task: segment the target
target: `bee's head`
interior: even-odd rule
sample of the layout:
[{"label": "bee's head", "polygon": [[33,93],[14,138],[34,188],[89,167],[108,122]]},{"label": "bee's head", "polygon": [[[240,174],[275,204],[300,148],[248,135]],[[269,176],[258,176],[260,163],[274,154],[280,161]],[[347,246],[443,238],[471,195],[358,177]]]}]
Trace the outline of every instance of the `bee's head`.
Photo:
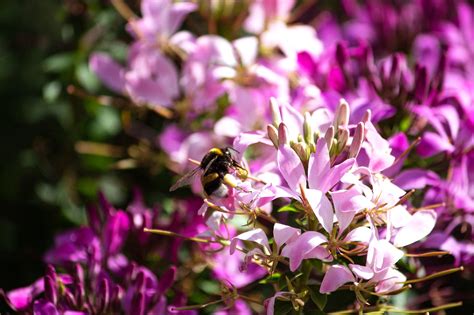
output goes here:
[{"label": "bee's head", "polygon": [[234,155],[239,153],[238,151],[231,147],[226,147],[222,149],[223,154],[227,157],[232,158],[234,157]]},{"label": "bee's head", "polygon": [[228,157],[232,157],[232,154],[230,150],[228,149],[230,148],[223,148],[222,151],[224,156]]}]

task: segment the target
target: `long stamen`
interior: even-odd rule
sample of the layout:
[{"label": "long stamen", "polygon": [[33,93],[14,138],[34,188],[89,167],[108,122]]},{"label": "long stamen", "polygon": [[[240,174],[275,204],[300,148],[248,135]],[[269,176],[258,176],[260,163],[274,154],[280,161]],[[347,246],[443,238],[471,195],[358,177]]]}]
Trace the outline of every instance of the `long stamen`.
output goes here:
[{"label": "long stamen", "polygon": [[200,243],[221,243],[220,241],[216,241],[197,237],[190,237],[186,236],[170,231],[158,229],[152,229],[144,228],[143,231],[146,232],[160,235],[167,236],[177,237]]},{"label": "long stamen", "polygon": [[395,164],[403,158],[417,145],[418,145],[421,140],[421,137],[418,137],[412,142],[408,148],[397,157],[393,164]]},{"label": "long stamen", "polygon": [[432,256],[442,257],[442,256],[450,254],[450,252],[444,251],[432,251],[434,252],[418,253],[409,253],[405,254],[405,256],[410,257],[434,257]]},{"label": "long stamen", "polygon": [[461,267],[455,268],[450,269],[435,273],[432,274],[421,278],[413,279],[402,282],[401,283],[407,284],[416,283],[432,279],[443,276],[451,274],[459,271],[463,271],[464,269],[464,267],[462,265]]},{"label": "long stamen", "polygon": [[191,305],[180,307],[170,306],[170,310],[172,311],[191,310],[202,309],[207,307],[213,305],[224,302],[224,299],[218,299],[220,300],[213,301],[203,304]]}]

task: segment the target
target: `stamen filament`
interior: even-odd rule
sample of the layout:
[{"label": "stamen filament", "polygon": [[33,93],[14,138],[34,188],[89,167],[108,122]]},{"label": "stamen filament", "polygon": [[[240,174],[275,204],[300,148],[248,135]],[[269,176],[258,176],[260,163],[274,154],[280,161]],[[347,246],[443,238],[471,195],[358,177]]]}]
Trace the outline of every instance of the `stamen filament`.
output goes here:
[{"label": "stamen filament", "polygon": [[410,257],[430,257],[435,256],[439,257],[450,254],[450,252],[444,251],[432,251],[434,252],[418,253],[409,253],[405,254],[405,256]]},{"label": "stamen filament", "polygon": [[220,241],[216,241],[197,237],[190,237],[186,236],[170,231],[158,229],[152,229],[144,228],[143,231],[146,232],[161,235],[168,236],[177,237],[200,243],[221,243]]},{"label": "stamen filament", "polygon": [[450,269],[435,273],[432,274],[424,277],[410,280],[404,281],[406,282],[400,282],[406,284],[416,283],[428,280],[439,277],[443,276],[460,271],[463,271],[464,269],[462,265],[461,267],[455,268]]},{"label": "stamen filament", "polygon": [[204,304],[192,305],[191,305],[180,307],[171,306],[170,308],[174,310],[189,310],[202,309],[207,307],[213,305],[223,302],[224,302],[224,299],[220,299],[218,300],[209,302]]}]

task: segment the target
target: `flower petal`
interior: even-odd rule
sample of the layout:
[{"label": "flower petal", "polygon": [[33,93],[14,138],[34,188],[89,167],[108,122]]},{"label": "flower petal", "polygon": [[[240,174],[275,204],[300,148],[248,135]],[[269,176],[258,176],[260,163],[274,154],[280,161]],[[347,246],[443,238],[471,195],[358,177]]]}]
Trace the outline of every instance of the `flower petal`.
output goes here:
[{"label": "flower petal", "polygon": [[296,192],[300,191],[299,190],[299,185],[301,184],[305,185],[306,178],[304,169],[302,163],[300,159],[294,150],[292,150],[290,146],[286,144],[283,144],[279,146],[277,154],[277,161],[280,172],[283,177],[287,183],[290,189]]},{"label": "flower petal", "polygon": [[[281,255],[290,259],[290,270],[295,271],[300,265],[303,259],[308,258],[306,257],[309,253],[313,256],[311,252],[317,247],[323,243],[327,242],[327,238],[322,234],[318,232],[312,231],[307,231],[301,235],[294,241],[289,244],[283,248]],[[315,258],[314,256],[309,258]]]},{"label": "flower petal", "polygon": [[91,57],[89,61],[89,66],[91,70],[95,73],[106,86],[115,92],[119,93],[123,93],[125,89],[124,69],[108,55],[104,53],[94,53]]},{"label": "flower petal", "polygon": [[300,235],[301,232],[300,229],[295,228],[285,225],[278,223],[277,222],[274,226],[273,236],[278,248],[281,248],[282,245],[288,242],[289,242],[293,241],[296,237]]},{"label": "flower petal", "polygon": [[355,264],[350,264],[349,266],[351,270],[357,277],[362,279],[367,280],[371,279],[374,275],[374,274],[373,270],[369,267]]},{"label": "flower petal", "polygon": [[305,189],[305,195],[308,201],[311,208],[315,214],[318,220],[326,231],[329,233],[331,233],[333,226],[334,218],[334,214],[331,203],[326,196],[322,194],[319,190],[311,189]]},{"label": "flower petal", "polygon": [[324,276],[321,285],[320,289],[320,293],[329,293],[334,291],[344,284],[348,282],[354,282],[355,280],[354,276],[348,268],[342,265],[332,265],[329,269]]},{"label": "flower petal", "polygon": [[243,233],[233,238],[230,245],[230,252],[232,255],[235,251],[237,245],[237,241],[239,240],[246,241],[250,241],[261,245],[267,248],[268,251],[270,251],[270,248],[267,237],[263,230],[262,230],[258,228],[257,229],[251,230]]},{"label": "flower petal", "polygon": [[401,228],[396,235],[394,239],[394,245],[398,247],[403,247],[418,241],[426,236],[431,232],[435,225],[436,221],[436,215],[435,211],[431,210],[422,210],[415,213],[412,217],[408,224]]}]

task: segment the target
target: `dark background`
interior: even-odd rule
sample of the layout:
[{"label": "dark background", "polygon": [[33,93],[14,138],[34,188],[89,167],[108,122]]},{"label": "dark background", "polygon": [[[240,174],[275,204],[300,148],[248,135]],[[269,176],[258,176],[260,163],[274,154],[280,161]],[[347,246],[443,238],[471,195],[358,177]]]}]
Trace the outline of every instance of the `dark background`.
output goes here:
[{"label": "dark background", "polygon": [[120,117],[118,110],[98,105],[94,100],[81,98],[67,94],[67,86],[73,85],[93,94],[101,92],[99,82],[88,70],[87,61],[91,50],[100,50],[102,45],[122,59],[125,54],[125,47],[118,39],[127,37],[123,30],[124,22],[105,1],[12,0],[0,2],[0,92],[1,98],[0,147],[0,199],[1,203],[0,222],[0,287],[6,290],[27,285],[40,276],[44,269],[41,256],[53,243],[54,235],[65,228],[85,222],[84,205],[94,199],[98,190],[102,188],[115,204],[123,205],[130,196],[123,182],[126,173],[110,171],[111,158],[86,155],[78,155],[74,148],[76,141],[83,140],[112,143],[122,136]]}]

